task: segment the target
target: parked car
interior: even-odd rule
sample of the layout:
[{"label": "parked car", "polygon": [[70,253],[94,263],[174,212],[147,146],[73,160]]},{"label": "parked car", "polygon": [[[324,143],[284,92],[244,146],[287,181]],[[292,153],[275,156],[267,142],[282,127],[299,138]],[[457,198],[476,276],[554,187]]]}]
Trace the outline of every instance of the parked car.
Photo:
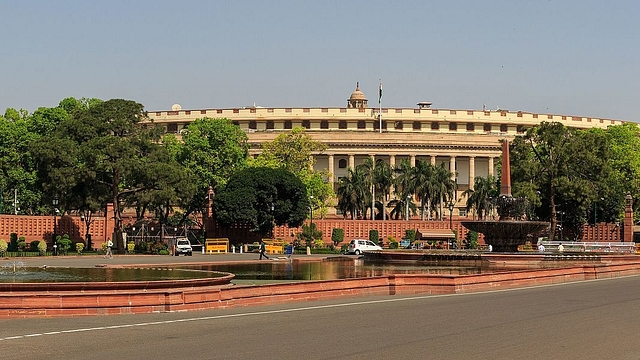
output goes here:
[{"label": "parked car", "polygon": [[371,241],[363,239],[354,239],[349,243],[348,252],[350,254],[354,254],[359,255],[365,251],[369,251],[382,250],[382,248]]},{"label": "parked car", "polygon": [[179,256],[179,254],[183,254],[187,256],[192,256],[192,248],[190,242],[187,238],[177,238],[176,241],[175,256]]}]

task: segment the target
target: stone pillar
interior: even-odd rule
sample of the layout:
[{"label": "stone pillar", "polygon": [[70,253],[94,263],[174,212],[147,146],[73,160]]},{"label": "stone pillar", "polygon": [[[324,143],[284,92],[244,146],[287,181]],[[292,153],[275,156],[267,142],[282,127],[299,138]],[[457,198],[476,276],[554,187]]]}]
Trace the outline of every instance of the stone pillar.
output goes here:
[{"label": "stone pillar", "polygon": [[353,154],[349,154],[348,157],[348,167],[353,170],[355,170],[355,155]]},{"label": "stone pillar", "polygon": [[411,167],[415,167],[416,163],[416,156],[412,154],[411,156],[410,154],[410,163]]},{"label": "stone pillar", "polygon": [[504,139],[502,145],[502,161],[501,180],[501,184],[500,195],[511,195],[510,167],[509,147],[509,143],[507,139]]},{"label": "stone pillar", "polygon": [[451,154],[449,164],[449,168],[451,175],[451,179],[454,180],[456,179],[456,156],[452,155]]},{"label": "stone pillar", "polygon": [[437,165],[436,164],[436,156],[432,155],[430,157],[430,164],[433,166]]},{"label": "stone pillar", "polygon": [[469,159],[469,189],[474,189],[475,169],[475,158],[474,156],[470,156]]},{"label": "stone pillar", "polygon": [[396,160],[395,155],[389,155],[389,164],[392,169],[395,169],[396,164]]},{"label": "stone pillar", "polygon": [[314,169],[314,159],[313,155],[309,155],[309,170],[313,171]]},{"label": "stone pillar", "polygon": [[335,170],[334,169],[334,154],[328,154],[328,173],[329,171],[328,178],[328,182],[333,185],[334,181],[334,174]]},{"label": "stone pillar", "polygon": [[494,174],[494,160],[492,156],[491,155],[488,159],[488,175],[493,176]]},{"label": "stone pillar", "polygon": [[622,233],[622,241],[628,243],[633,242],[633,232],[634,228],[633,213],[633,200],[631,194],[627,193],[625,200],[625,210],[623,226]]}]

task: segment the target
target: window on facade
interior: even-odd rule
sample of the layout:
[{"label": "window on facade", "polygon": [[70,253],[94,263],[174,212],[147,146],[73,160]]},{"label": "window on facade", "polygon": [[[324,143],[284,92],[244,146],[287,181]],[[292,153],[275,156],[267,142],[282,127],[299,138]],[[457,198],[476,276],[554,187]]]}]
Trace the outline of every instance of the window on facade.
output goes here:
[{"label": "window on facade", "polygon": [[439,130],[439,123],[435,122],[432,122],[431,125],[431,130]]},{"label": "window on facade", "polygon": [[448,127],[450,131],[457,131],[457,123],[453,122],[451,122]]},{"label": "window on facade", "polygon": [[474,131],[475,129],[475,124],[473,123],[467,123],[466,126],[466,130],[469,131]]},{"label": "window on facade", "polygon": [[329,129],[329,124],[327,120],[322,120],[320,126],[321,129]]},{"label": "window on facade", "polygon": [[501,124],[500,127],[500,132],[504,132],[504,133],[508,132],[508,125],[506,124]]},{"label": "window on facade", "polygon": [[269,119],[266,123],[266,129],[271,130],[269,129],[274,129],[274,121],[270,120]]},{"label": "window on facade", "polygon": [[345,120],[340,120],[339,125],[339,129],[347,129],[347,121]]},{"label": "window on facade", "polygon": [[292,129],[292,122],[289,120],[288,120],[284,122],[284,129]]},{"label": "window on facade", "polygon": [[233,125],[237,126],[241,126],[240,125],[239,121],[234,121],[236,120],[232,121]]},{"label": "window on facade", "polygon": [[345,159],[339,159],[338,164],[338,168],[343,169],[347,167],[347,160]]},{"label": "window on facade", "polygon": [[310,121],[308,120],[303,120],[302,123],[302,127],[304,127],[306,129],[310,129]]},{"label": "window on facade", "polygon": [[366,129],[366,122],[363,120],[359,120],[357,124],[357,128],[360,129]]},{"label": "window on facade", "polygon": [[397,130],[402,130],[403,128],[403,122],[401,121],[396,121],[394,125],[394,128]]},{"label": "window on facade", "polygon": [[412,125],[413,130],[421,130],[421,122],[418,121],[414,121]]},{"label": "window on facade", "polygon": [[253,129],[253,130],[257,129],[257,126],[256,121],[250,121],[248,127],[250,128],[248,129]]},{"label": "window on facade", "polygon": [[517,132],[521,134],[525,132],[526,130],[525,126],[521,125],[518,125],[517,128]]},{"label": "window on facade", "polygon": [[488,123],[485,123],[483,126],[483,130],[486,132],[491,132],[492,129],[492,125]]},{"label": "window on facade", "polygon": [[167,124],[167,132],[170,133],[177,133],[178,131],[178,124],[176,123],[171,123]]}]

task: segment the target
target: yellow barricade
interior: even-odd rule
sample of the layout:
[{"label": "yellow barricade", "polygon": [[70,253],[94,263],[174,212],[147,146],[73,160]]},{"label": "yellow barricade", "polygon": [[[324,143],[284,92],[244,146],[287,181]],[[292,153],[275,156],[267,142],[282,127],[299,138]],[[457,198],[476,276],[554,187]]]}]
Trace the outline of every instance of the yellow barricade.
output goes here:
[{"label": "yellow barricade", "polygon": [[269,254],[283,254],[284,252],[284,241],[279,239],[262,239],[265,243],[265,252]]},{"label": "yellow barricade", "polygon": [[229,248],[229,238],[208,238],[205,242],[205,253],[209,254],[218,253],[227,253]]}]

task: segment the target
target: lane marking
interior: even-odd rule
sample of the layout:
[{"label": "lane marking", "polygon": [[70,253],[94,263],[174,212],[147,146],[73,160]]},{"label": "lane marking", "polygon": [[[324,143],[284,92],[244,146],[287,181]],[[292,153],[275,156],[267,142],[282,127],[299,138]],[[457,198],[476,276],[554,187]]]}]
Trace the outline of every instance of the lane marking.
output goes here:
[{"label": "lane marking", "polygon": [[197,321],[215,320],[233,318],[286,313],[343,307],[387,303],[457,296],[488,294],[549,287],[609,280],[621,279],[640,276],[639,274],[608,278],[584,280],[579,280],[562,283],[547,284],[518,288],[489,290],[469,293],[438,294],[386,299],[343,303],[302,307],[242,313],[180,319],[157,321],[137,323],[94,327],[52,331],[48,332],[9,336],[0,338],[0,341],[16,340],[44,336],[98,331],[129,328],[181,323]]}]

